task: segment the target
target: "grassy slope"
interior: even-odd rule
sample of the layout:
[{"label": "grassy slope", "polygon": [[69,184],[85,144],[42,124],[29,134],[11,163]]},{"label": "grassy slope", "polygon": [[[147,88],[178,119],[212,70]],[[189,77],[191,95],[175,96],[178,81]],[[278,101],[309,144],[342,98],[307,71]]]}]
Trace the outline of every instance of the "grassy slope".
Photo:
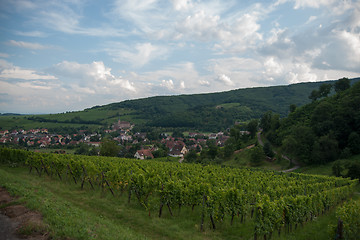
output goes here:
[{"label": "grassy slope", "polygon": [[[324,165],[315,165],[303,167],[296,170],[296,172],[310,174],[329,175],[329,176],[333,175],[332,172],[332,167],[336,162],[340,162],[343,164],[350,164],[355,162],[359,162],[360,164],[360,155],[355,155],[348,159],[340,159],[333,162],[328,163]],[[343,170],[342,175],[346,175],[348,173],[344,171]]]},{"label": "grassy slope", "polygon": [[[108,193],[103,193],[99,190],[92,191],[87,184],[85,190],[80,190],[80,186],[75,184],[70,181],[64,182],[44,176],[40,177],[34,174],[29,174],[26,168],[11,168],[0,165],[0,185],[6,187],[12,195],[20,196],[18,201],[23,202],[29,207],[40,211],[49,227],[51,234],[55,239],[68,237],[72,239],[252,239],[252,231],[254,227],[251,220],[241,225],[237,219],[232,227],[229,223],[231,219],[225,219],[225,223],[217,225],[217,231],[209,230],[209,221],[205,224],[206,232],[199,232],[200,213],[197,208],[193,213],[190,209],[182,208],[180,214],[177,209],[173,209],[175,217],[171,217],[164,207],[162,219],[157,217],[157,210],[152,211],[150,218],[146,211],[133,200],[131,204],[127,204],[127,195],[113,197]],[[320,217],[313,222],[308,223],[289,234],[282,233],[280,238],[275,233],[273,239],[329,239],[328,225],[337,224],[334,209],[326,215]]]}]

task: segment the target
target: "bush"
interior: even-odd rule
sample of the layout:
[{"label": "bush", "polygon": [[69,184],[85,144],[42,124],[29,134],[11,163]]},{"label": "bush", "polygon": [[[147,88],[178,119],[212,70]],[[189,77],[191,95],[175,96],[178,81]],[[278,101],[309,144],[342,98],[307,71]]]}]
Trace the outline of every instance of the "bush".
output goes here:
[{"label": "bush", "polygon": [[[343,237],[342,239],[349,240],[357,240],[360,235],[360,201],[351,201],[338,209],[336,213],[337,217],[342,221],[343,221],[343,229],[342,233]],[[340,239],[339,236],[336,236],[336,239]],[[340,232],[339,235],[341,234]]]}]

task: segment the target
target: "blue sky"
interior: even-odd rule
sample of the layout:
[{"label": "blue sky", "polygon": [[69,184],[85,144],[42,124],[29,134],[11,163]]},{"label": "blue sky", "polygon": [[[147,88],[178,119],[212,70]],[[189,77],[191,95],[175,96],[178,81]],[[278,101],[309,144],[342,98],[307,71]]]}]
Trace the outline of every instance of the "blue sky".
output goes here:
[{"label": "blue sky", "polygon": [[281,85],[303,82],[333,80],[345,77],[351,78],[360,76],[360,0],[276,0],[272,1],[168,0],[121,0],[107,1],[65,0],[61,1],[43,0],[0,0],[0,112],[29,113],[52,113],[81,110],[89,107],[132,99],[161,95],[171,95],[216,92],[249,87]]}]

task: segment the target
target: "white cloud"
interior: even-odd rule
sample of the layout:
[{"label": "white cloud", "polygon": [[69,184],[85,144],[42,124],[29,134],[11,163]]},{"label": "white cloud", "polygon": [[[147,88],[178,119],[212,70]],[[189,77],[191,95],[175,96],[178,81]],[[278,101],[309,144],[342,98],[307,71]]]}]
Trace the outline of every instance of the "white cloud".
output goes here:
[{"label": "white cloud", "polygon": [[306,23],[307,24],[308,24],[314,21],[319,17],[316,16],[310,16]]},{"label": "white cloud", "polygon": [[93,62],[89,64],[81,64],[74,62],[63,61],[49,70],[60,76],[67,79],[72,84],[77,85],[81,87],[87,87],[93,89],[96,93],[109,92],[113,92],[119,90],[136,92],[136,89],[133,84],[119,76],[119,77],[114,76],[111,72],[111,68],[106,67],[103,62]]},{"label": "white cloud", "polygon": [[304,64],[298,63],[294,65],[292,70],[286,75],[286,80],[287,82],[292,84],[302,82],[314,82],[318,80],[318,78],[316,74],[311,72],[313,71],[311,69],[308,65]]},{"label": "white cloud", "polygon": [[40,31],[15,31],[15,34],[22,36],[31,37],[46,37],[49,36],[45,33]]},{"label": "white cloud", "polygon": [[222,74],[218,76],[217,80],[218,80],[229,86],[233,86],[235,85],[234,82],[230,79],[231,78],[225,75],[226,74]]},{"label": "white cloud", "polygon": [[160,86],[165,87],[170,90],[173,90],[174,89],[174,85],[173,80],[169,79],[171,80],[162,80],[162,84],[161,82]]},{"label": "white cloud", "polygon": [[187,16],[186,19],[177,23],[177,30],[184,35],[186,35],[203,41],[207,41],[215,39],[216,41],[220,36],[220,29],[218,29],[218,26],[220,18],[218,15],[214,16],[210,16],[206,15],[204,11],[200,11],[191,16]]},{"label": "white cloud", "polygon": [[186,88],[185,83],[186,82],[182,81],[180,83],[180,87],[181,89],[185,89]]},{"label": "white cloud", "polygon": [[191,0],[172,0],[173,5],[174,9],[179,11],[182,10],[188,10],[188,9],[193,7],[193,4]]},{"label": "white cloud", "polygon": [[107,48],[106,50],[110,56],[112,56],[114,61],[124,63],[130,63],[134,67],[142,67],[147,64],[151,61],[155,59],[161,58],[165,58],[167,56],[168,52],[167,48],[149,43],[142,43],[137,44],[133,47],[135,51],[129,51],[126,49],[133,48],[122,44],[113,43],[111,48]]},{"label": "white cloud", "polygon": [[317,1],[311,0],[295,0],[295,4],[294,8],[296,9],[309,7],[312,8],[318,8],[322,6],[329,6],[333,4],[336,0],[315,0]]},{"label": "white cloud", "polygon": [[52,80],[57,79],[55,76],[38,73],[37,71],[29,69],[24,69],[20,67],[12,65],[12,64],[0,59],[0,78],[4,80],[14,79],[33,80],[41,79],[46,80]]},{"label": "white cloud", "polygon": [[38,43],[33,43],[21,41],[10,40],[8,43],[9,45],[19,47],[31,49],[36,50],[40,50],[50,48],[50,46],[43,45]]},{"label": "white cloud", "polygon": [[284,68],[282,64],[277,62],[274,58],[275,57],[271,57],[267,59],[266,59],[264,63],[264,66],[265,70],[263,73],[266,79],[266,80],[273,81],[276,79],[277,79],[282,76],[284,72]]},{"label": "white cloud", "polygon": [[201,80],[199,81],[200,85],[205,86],[210,86],[210,82],[205,80]]}]

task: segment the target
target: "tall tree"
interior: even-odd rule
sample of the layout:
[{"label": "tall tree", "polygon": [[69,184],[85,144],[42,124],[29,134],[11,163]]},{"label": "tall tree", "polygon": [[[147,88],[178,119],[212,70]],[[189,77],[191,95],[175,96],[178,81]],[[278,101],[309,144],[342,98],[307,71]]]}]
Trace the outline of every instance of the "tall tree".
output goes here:
[{"label": "tall tree", "polygon": [[319,90],[319,96],[322,97],[327,97],[329,94],[331,90],[332,86],[332,84],[322,83],[324,84],[320,85]]},{"label": "tall tree", "polygon": [[250,133],[251,138],[254,138],[256,134],[258,127],[258,120],[256,119],[254,119],[250,121],[247,125],[247,129]]},{"label": "tall tree", "polygon": [[118,156],[119,152],[120,152],[120,148],[117,144],[117,142],[109,139],[104,138],[106,139],[102,139],[100,146],[100,155],[105,156],[111,156],[113,157]]},{"label": "tall tree", "polygon": [[347,78],[343,78],[339,79],[339,80],[335,82],[334,86],[335,90],[337,93],[345,90],[349,88],[350,88],[350,80]]}]

